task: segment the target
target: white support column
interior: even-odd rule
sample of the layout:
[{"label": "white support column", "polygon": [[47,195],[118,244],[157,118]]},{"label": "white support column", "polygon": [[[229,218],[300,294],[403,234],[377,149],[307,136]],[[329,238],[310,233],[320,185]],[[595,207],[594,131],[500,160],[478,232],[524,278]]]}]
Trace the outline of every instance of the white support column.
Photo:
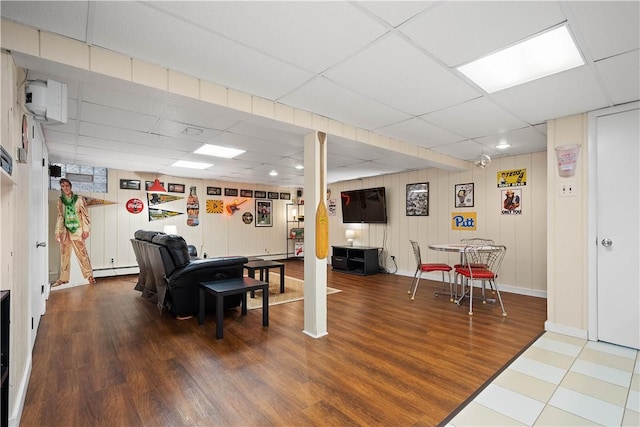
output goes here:
[{"label": "white support column", "polygon": [[[304,255],[304,333],[312,337],[317,338],[327,335],[327,298],[326,294],[327,282],[327,259],[317,259],[316,254],[316,233],[315,229],[316,211],[321,198],[325,198],[326,192],[326,161],[324,162],[325,168],[324,188],[320,189],[320,146],[317,131],[304,137],[304,165],[305,169],[304,180],[305,224]],[[327,142],[323,144],[324,155],[326,160]]]}]

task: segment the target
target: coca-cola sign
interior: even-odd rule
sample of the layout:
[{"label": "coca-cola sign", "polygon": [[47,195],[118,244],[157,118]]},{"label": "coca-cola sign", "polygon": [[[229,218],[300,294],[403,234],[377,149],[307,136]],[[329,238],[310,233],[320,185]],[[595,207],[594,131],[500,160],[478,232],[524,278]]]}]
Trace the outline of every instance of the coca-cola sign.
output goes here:
[{"label": "coca-cola sign", "polygon": [[127,201],[126,206],[127,211],[134,214],[137,214],[143,211],[144,207],[144,205],[143,201],[137,198],[132,198]]}]

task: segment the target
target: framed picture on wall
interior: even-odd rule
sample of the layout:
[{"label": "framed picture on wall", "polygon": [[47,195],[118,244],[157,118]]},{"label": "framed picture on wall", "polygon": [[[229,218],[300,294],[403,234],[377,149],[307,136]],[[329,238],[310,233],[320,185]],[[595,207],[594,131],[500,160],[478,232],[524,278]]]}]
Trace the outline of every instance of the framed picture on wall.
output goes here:
[{"label": "framed picture on wall", "polygon": [[268,198],[271,199],[279,199],[279,193],[277,192],[268,192]]},{"label": "framed picture on wall", "polygon": [[255,227],[269,227],[273,226],[273,221],[272,200],[255,200]]},{"label": "framed picture on wall", "polygon": [[291,194],[287,192],[281,192],[280,195],[280,199],[285,200],[290,200],[291,198]]},{"label": "framed picture on wall", "polygon": [[456,184],[454,187],[454,205],[456,208],[469,207],[474,207],[474,183],[468,183],[466,184]]},{"label": "framed picture on wall", "polygon": [[140,180],[120,179],[120,189],[133,190],[140,190],[141,186],[141,182]]},{"label": "framed picture on wall", "polygon": [[243,197],[252,198],[253,196],[253,190],[240,189],[240,196]]},{"label": "framed picture on wall", "polygon": [[254,193],[255,198],[267,198],[267,193],[264,191],[259,191],[257,189]]},{"label": "framed picture on wall", "polygon": [[169,183],[167,188],[168,192],[181,193],[185,193],[185,185],[183,184]]},{"label": "framed picture on wall", "polygon": [[429,182],[426,183],[415,183],[406,185],[406,216],[429,216]]},{"label": "framed picture on wall", "polygon": [[224,191],[224,195],[227,196],[234,197],[238,196],[238,189],[229,188],[225,188]]},{"label": "framed picture on wall", "polygon": [[209,187],[208,185],[207,190],[207,195],[220,195],[222,194],[221,189],[221,187]]}]

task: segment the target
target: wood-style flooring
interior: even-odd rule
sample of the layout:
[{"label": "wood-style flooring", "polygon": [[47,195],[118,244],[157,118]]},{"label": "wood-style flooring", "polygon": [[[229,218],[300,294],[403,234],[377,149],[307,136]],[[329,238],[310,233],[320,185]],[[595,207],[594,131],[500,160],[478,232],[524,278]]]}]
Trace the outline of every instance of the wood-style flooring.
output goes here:
[{"label": "wood-style flooring", "polygon": [[[215,315],[209,315],[204,325],[198,326],[196,318],[180,322],[144,299],[133,289],[137,275],[99,279],[96,284],[51,292],[35,343],[32,372],[20,426],[40,426],[435,426],[443,420],[542,331],[546,315],[546,299],[502,293],[508,317],[502,318],[499,305],[474,303],[474,315],[469,317],[467,303],[460,307],[433,293],[441,288],[441,283],[422,280],[413,303],[407,293],[411,277],[387,274],[359,277],[328,270],[328,284],[344,292],[328,295],[328,335],[317,340],[303,333],[303,301],[271,306],[269,327],[262,327],[262,310],[252,310],[243,318],[239,308],[226,313],[223,340],[215,340]],[[303,262],[287,261],[286,275],[303,278]]]}]

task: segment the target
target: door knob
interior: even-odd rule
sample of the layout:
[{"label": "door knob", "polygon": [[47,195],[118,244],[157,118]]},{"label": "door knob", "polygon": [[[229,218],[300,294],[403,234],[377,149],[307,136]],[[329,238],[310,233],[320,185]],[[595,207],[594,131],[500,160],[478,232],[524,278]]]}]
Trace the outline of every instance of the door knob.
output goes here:
[{"label": "door knob", "polygon": [[46,242],[40,242],[36,241],[36,248],[42,247],[46,247]]},{"label": "door knob", "polygon": [[601,242],[604,247],[608,247],[612,246],[613,242],[611,239],[606,239],[606,238],[601,241],[603,242]]}]

